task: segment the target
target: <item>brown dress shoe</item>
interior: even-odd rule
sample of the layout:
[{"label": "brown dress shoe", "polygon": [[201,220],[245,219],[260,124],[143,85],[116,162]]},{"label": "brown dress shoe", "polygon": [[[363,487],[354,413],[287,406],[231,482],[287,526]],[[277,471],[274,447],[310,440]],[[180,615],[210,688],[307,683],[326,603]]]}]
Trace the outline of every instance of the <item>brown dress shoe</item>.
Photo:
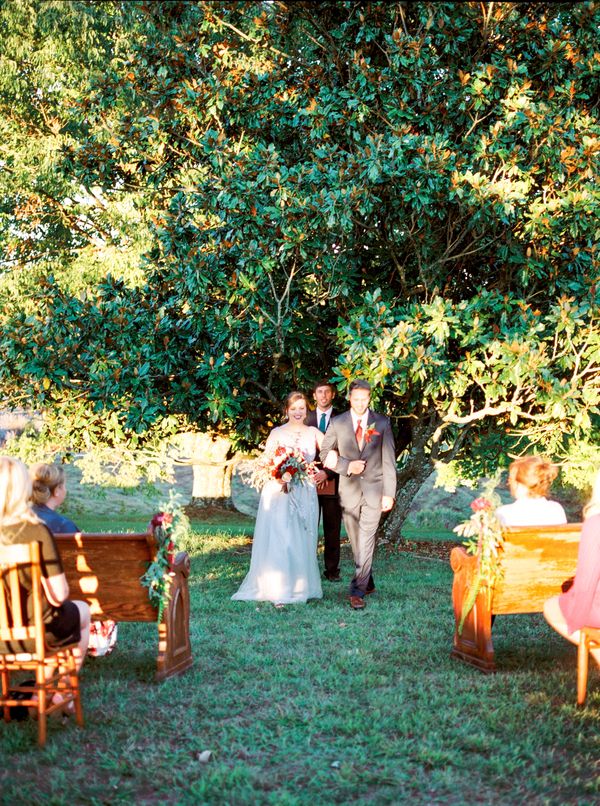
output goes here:
[{"label": "brown dress shoe", "polygon": [[364,609],[365,607],[365,603],[363,598],[356,596],[350,596],[350,603],[351,607],[355,610]]}]

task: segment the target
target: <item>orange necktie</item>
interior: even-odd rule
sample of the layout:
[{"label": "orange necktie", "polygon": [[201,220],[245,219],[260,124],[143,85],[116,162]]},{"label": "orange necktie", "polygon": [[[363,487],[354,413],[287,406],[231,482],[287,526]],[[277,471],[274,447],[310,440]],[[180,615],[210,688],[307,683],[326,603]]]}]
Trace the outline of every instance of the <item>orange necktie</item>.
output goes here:
[{"label": "orange necktie", "polygon": [[363,430],[361,421],[359,419],[355,433],[358,446],[362,449],[363,435]]}]

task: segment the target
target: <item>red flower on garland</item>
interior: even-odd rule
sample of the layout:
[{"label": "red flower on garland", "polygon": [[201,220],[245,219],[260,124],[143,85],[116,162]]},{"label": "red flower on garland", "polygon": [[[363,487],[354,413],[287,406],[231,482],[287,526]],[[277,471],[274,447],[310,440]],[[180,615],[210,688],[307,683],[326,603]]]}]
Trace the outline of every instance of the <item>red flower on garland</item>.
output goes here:
[{"label": "red flower on garland", "polygon": [[470,506],[473,512],[479,512],[493,509],[493,505],[489,499],[483,497],[479,497],[471,502]]},{"label": "red flower on garland", "polygon": [[172,524],[173,520],[173,515],[170,513],[161,512],[154,515],[151,521],[151,527],[155,528],[160,526],[164,528]]},{"label": "red flower on garland", "polygon": [[150,526],[154,534],[158,541],[159,545],[163,547],[169,567],[174,563],[176,544],[170,537],[171,529],[173,522],[173,517],[172,513],[160,512],[153,516]]}]

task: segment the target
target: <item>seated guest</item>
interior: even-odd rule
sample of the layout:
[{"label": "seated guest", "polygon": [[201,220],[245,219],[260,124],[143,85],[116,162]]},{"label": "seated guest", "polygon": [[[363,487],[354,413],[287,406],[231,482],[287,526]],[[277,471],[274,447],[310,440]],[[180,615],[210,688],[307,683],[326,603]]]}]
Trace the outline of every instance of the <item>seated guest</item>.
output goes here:
[{"label": "seated guest", "polygon": [[500,506],[496,511],[496,515],[501,523],[505,526],[543,526],[567,524],[567,519],[563,507],[557,502],[549,500],[546,497],[552,482],[557,476],[557,468],[548,460],[539,456],[524,456],[512,462],[509,468],[509,489],[515,501],[511,504]]},{"label": "seated guest", "polygon": [[[544,615],[549,625],[565,638],[575,644],[579,643],[579,631],[581,627],[600,627],[600,473],[598,473],[593,488],[591,500],[584,510],[584,519],[579,546],[577,568],[573,584],[566,593],[551,598],[544,603]],[[589,650],[600,667],[600,650]]]},{"label": "seated guest", "polygon": [[[32,488],[30,476],[24,464],[14,457],[0,457],[0,541],[3,545],[26,544],[35,541],[40,543],[44,597],[43,612],[47,646],[54,648],[74,643],[79,644],[74,651],[78,671],[83,663],[89,641],[90,611],[86,602],[68,600],[69,590],[56,544],[51,532],[34,513],[30,504]],[[31,579],[24,573],[20,581],[27,596],[31,599]],[[32,603],[28,600],[28,613],[32,613]]]},{"label": "seated guest", "polygon": [[[61,506],[66,497],[66,485],[64,469],[59,466],[52,464],[39,463],[31,467],[33,511],[44,524],[55,534],[69,534],[81,531],[72,521],[55,510]],[[96,656],[107,654],[111,651],[116,643],[117,635],[117,626],[115,622],[110,620],[92,622],[90,630],[89,655]]]},{"label": "seated guest", "polygon": [[66,497],[65,473],[62,467],[55,465],[40,463],[31,467],[33,510],[40,520],[44,522],[54,534],[70,534],[80,531],[73,521],[57,512],[57,508],[61,506]]}]

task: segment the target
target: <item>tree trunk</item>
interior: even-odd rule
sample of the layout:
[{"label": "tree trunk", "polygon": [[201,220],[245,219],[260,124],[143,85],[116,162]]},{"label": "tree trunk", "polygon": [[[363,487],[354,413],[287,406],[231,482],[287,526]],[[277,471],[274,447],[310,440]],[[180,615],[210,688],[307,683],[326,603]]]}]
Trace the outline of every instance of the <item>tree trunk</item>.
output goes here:
[{"label": "tree trunk", "polygon": [[411,505],[420,488],[432,472],[432,464],[428,455],[419,454],[413,458],[409,462],[398,475],[398,486],[395,505],[383,525],[383,535],[392,542],[398,542],[401,537],[401,528],[409,513]]},{"label": "tree trunk", "polygon": [[233,449],[229,439],[209,433],[188,433],[180,435],[179,441],[180,453],[179,463],[191,465],[193,474],[193,483],[191,503],[196,506],[215,506],[231,508],[231,478],[233,467],[238,460],[238,455]]},{"label": "tree trunk", "polygon": [[383,524],[382,530],[384,537],[393,542],[399,542],[401,528],[409,513],[412,502],[422,485],[431,473],[438,449],[437,445],[431,446],[431,441],[441,420],[435,409],[429,409],[421,412],[412,425],[411,445],[410,454],[405,465],[398,474],[398,480],[395,506]]}]

